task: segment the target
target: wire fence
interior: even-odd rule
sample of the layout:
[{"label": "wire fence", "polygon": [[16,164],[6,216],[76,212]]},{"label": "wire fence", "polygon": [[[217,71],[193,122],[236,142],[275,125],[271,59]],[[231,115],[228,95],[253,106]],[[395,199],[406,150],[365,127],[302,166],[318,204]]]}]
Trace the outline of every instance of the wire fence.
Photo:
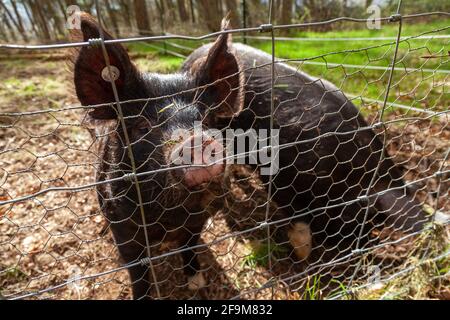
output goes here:
[{"label": "wire fence", "polygon": [[[396,14],[376,20],[398,26],[396,37],[328,39],[276,37],[279,30],[331,25],[344,21],[366,24],[367,20],[343,17],[327,21],[287,25],[274,25],[270,0],[267,24],[239,29],[228,29],[200,36],[166,35],[111,40],[102,28],[87,31],[88,40],[48,45],[0,45],[0,51],[74,49],[74,78],[79,105],[0,112],[1,149],[0,154],[0,295],[7,299],[90,298],[172,298],[283,299],[393,298],[406,287],[399,279],[409,276],[409,285],[448,286],[449,161],[448,56],[448,26],[408,37],[402,34],[403,22],[425,17],[450,17],[450,12],[433,12],[402,16],[400,0]],[[165,53],[186,59],[182,72],[176,76],[137,75],[124,56],[120,44],[143,42]],[[277,46],[285,41],[309,41],[369,41],[384,43],[301,58],[277,57]],[[231,129],[265,129],[264,146],[244,144],[245,148],[228,152],[245,132],[222,142],[206,129],[218,129],[222,134]],[[246,42],[270,41],[270,55],[239,45],[227,48],[231,34],[238,38],[244,34]],[[181,146],[200,149],[200,163],[173,163],[171,157]],[[204,152],[210,145],[222,157],[206,163]],[[345,63],[346,57],[357,53],[365,56],[365,64]],[[247,162],[264,153],[270,157],[264,165]],[[188,137],[172,138],[176,129],[186,129]],[[213,46],[196,49],[198,41],[214,41]],[[101,8],[96,0],[97,24],[102,27]],[[257,31],[270,36],[250,36]],[[270,174],[258,173],[269,166]],[[313,70],[318,79],[305,74]],[[194,121],[201,121],[200,129],[194,127]],[[338,79],[334,86],[325,79]],[[414,298],[413,286],[407,293]],[[372,50],[382,50],[379,57]],[[201,137],[199,146],[193,138]]]}]

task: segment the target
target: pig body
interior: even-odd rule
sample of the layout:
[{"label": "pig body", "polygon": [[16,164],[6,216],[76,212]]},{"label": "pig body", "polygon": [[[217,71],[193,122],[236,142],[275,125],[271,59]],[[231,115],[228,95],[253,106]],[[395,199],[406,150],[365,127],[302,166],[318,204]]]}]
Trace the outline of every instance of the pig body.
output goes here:
[{"label": "pig body", "polygon": [[[112,89],[109,71],[102,49],[90,46],[79,48],[73,55],[75,90],[82,105],[93,107],[88,116],[94,124],[99,139],[98,198],[101,209],[110,225],[119,252],[130,273],[134,298],[149,298],[151,284],[147,256],[153,248],[165,242],[175,242],[182,251],[185,272],[189,279],[189,288],[196,289],[205,284],[193,246],[197,244],[200,233],[208,217],[206,208],[223,196],[224,192],[212,192],[221,182],[224,163],[208,162],[207,150],[215,149],[214,154],[223,152],[222,146],[202,129],[270,129],[271,76],[269,55],[241,44],[232,45],[227,34],[220,34],[213,44],[199,48],[188,58],[180,72],[172,75],[149,74],[138,71],[121,45],[116,43],[105,45],[110,65],[114,67],[116,92]],[[353,241],[369,205],[366,232],[373,224],[391,224],[407,231],[420,229],[424,215],[419,205],[405,189],[401,174],[389,158],[384,159],[369,195],[397,186],[397,191],[359,201],[358,197],[365,194],[383,149],[381,141],[371,129],[363,130],[367,125],[353,104],[330,83],[312,78],[284,64],[276,63],[274,127],[280,130],[280,145],[292,144],[279,150],[279,170],[273,177],[273,197],[284,217],[292,217],[296,225],[286,234],[300,259],[305,259],[310,254],[312,238],[322,238],[328,241]],[[100,37],[99,27],[89,15],[81,14],[81,30],[74,30],[73,40],[80,42]],[[200,167],[182,167],[191,163],[183,150],[183,161],[174,167],[172,154],[183,146],[194,145],[200,135],[199,147]],[[195,133],[194,124],[197,120],[202,124],[201,133]],[[188,136],[177,136],[179,129],[189,132]],[[263,175],[262,179],[266,186],[271,179]],[[105,40],[113,39],[104,30]],[[115,102],[121,100],[120,107]]]},{"label": "pig body", "polygon": [[[147,128],[145,122],[138,129],[134,121],[125,125],[130,129],[129,136],[137,174],[153,171],[157,172],[136,178],[140,186],[137,187],[133,176],[97,186],[99,204],[113,234],[115,243],[125,264],[137,264],[129,268],[134,298],[148,298],[150,287],[152,282],[148,263],[139,264],[140,260],[148,256],[147,246],[154,250],[164,243],[173,243],[177,248],[185,249],[196,245],[203,226],[209,215],[204,208],[214,200],[209,192],[190,190],[183,185],[178,177],[167,172],[158,172],[158,169],[168,168],[166,155],[171,147],[165,145],[169,138],[167,133],[183,127],[183,119],[190,119],[188,124],[197,111],[182,107],[174,105],[172,110],[165,110],[165,115],[160,115],[160,123],[165,124],[160,128]],[[99,156],[101,160],[97,172],[96,180],[100,182],[122,177],[126,174],[132,172],[132,166],[123,132],[123,128],[118,121],[114,121],[105,134],[105,125],[98,125],[97,137],[101,137],[99,143]],[[189,278],[189,289],[196,289],[204,285],[204,279],[197,273],[200,267],[194,250],[184,250],[182,254],[184,271]],[[158,106],[156,110],[160,111],[164,106]],[[168,118],[172,118],[173,124],[169,124]],[[179,107],[184,110],[176,110]]]},{"label": "pig body", "polygon": [[[286,64],[277,62],[275,68],[273,127],[279,130],[279,170],[272,178],[272,195],[284,217],[297,217],[292,221],[300,222],[310,227],[316,241],[320,244],[327,242],[332,246],[338,243],[347,248],[354,246],[363,222],[363,243],[374,226],[389,226],[405,232],[419,231],[427,219],[418,201],[414,200],[414,194],[405,185],[400,171],[386,153],[380,165],[368,198],[357,198],[365,195],[383,151],[383,145],[379,136],[370,128],[357,109],[336,86],[326,81],[314,78]],[[217,128],[250,129],[270,129],[271,105],[271,56],[261,51],[236,42],[230,49],[237,57],[244,76],[244,87],[245,97],[243,110],[231,119],[217,118],[210,124]],[[205,45],[192,53],[181,68],[185,72],[194,72],[196,62],[208,52],[210,45]],[[261,179],[268,187],[270,176],[262,174]],[[282,147],[295,142],[294,146]],[[383,193],[388,188],[394,189]]]},{"label": "pig body", "polygon": [[[113,234],[114,239],[123,262],[128,266],[134,299],[150,298],[151,281],[148,262],[152,249],[168,243],[175,243],[176,248],[182,249],[183,267],[190,289],[197,289],[205,285],[194,248],[209,213],[204,209],[220,198],[220,194],[214,193],[224,167],[222,163],[211,161],[211,155],[223,153],[223,146],[204,132],[201,123],[205,119],[206,105],[225,100],[230,108],[237,105],[238,95],[217,80],[231,75],[229,81],[238,83],[238,65],[234,57],[225,50],[227,37],[218,38],[209,55],[199,66],[199,71],[194,75],[180,73],[167,75],[140,72],[132,63],[125,49],[119,44],[105,45],[109,63],[109,68],[102,48],[89,46],[76,49],[72,54],[75,90],[82,105],[93,106],[87,117],[94,127],[98,144],[99,163],[96,178],[99,204]],[[72,30],[73,41],[85,41],[100,37],[100,28],[91,16],[81,13],[81,30]],[[199,100],[196,88],[209,83],[218,83],[203,91]],[[104,39],[111,40],[111,36],[103,30]],[[201,124],[199,128],[193,127],[197,121]],[[115,93],[110,80],[114,79]],[[120,105],[115,104],[116,98],[120,100]],[[109,71],[114,70],[114,77]]]}]

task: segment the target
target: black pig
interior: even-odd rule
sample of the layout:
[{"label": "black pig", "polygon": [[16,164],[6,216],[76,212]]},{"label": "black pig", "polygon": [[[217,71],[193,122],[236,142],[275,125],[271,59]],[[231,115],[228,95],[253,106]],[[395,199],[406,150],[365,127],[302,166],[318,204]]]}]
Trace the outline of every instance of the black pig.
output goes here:
[{"label": "black pig", "polygon": [[[324,80],[314,78],[286,64],[277,62],[275,66],[274,103],[273,127],[279,130],[279,145],[287,144],[291,146],[279,148],[279,171],[273,176],[272,185],[273,197],[284,217],[297,216],[291,223],[291,229],[285,232],[300,259],[305,259],[311,252],[313,234],[318,243],[328,242],[332,246],[338,243],[345,248],[354,247],[362,225],[363,244],[373,227],[392,227],[405,233],[419,231],[428,219],[420,203],[414,199],[415,193],[413,189],[406,187],[400,170],[385,151],[380,138],[368,125],[357,109],[336,86]],[[270,129],[271,99],[271,55],[243,44],[231,44],[230,38],[223,48],[234,55],[244,76],[241,81],[245,93],[242,111],[237,116],[229,117],[212,113],[208,120],[209,125],[218,128],[248,129],[252,128]],[[209,44],[197,49],[189,56],[182,67],[183,73],[195,75],[199,70],[200,62],[207,57],[213,45]],[[367,198],[364,198],[383,151],[384,155]],[[261,179],[267,187],[270,175],[262,175]]]},{"label": "black pig", "polygon": [[[190,276],[190,287],[201,287],[205,281],[198,271],[199,265],[194,251],[187,249],[196,244],[203,225],[208,217],[204,208],[212,201],[207,186],[220,181],[225,166],[221,163],[211,164],[204,160],[203,151],[212,145],[219,154],[224,148],[212,138],[201,132],[201,164],[209,166],[160,170],[170,168],[173,162],[171,156],[177,145],[190,145],[196,134],[173,141],[173,133],[180,128],[193,132],[194,121],[201,121],[205,127],[221,129],[270,129],[271,56],[242,44],[231,44],[230,35],[221,34],[214,43],[198,48],[186,61],[180,73],[171,75],[145,74],[138,71],[131,62],[124,48],[118,44],[106,44],[110,62],[119,77],[115,81],[120,101],[132,101],[120,104],[125,120],[119,119],[113,90],[104,71],[106,65],[101,48],[83,47],[74,54],[74,79],[77,96],[83,105],[98,105],[89,114],[103,134],[97,180],[102,181],[119,177],[133,171],[133,163],[137,173],[151,172],[138,178],[139,189],[133,177],[102,184],[98,188],[100,206],[108,220],[120,253],[127,264],[148,256],[146,234],[150,245],[174,240],[182,249],[186,275]],[[312,236],[336,242],[349,241],[353,244],[368,208],[368,216],[363,230],[365,236],[373,225],[391,225],[404,231],[419,230],[426,219],[420,205],[404,184],[401,173],[386,153],[367,199],[358,197],[365,194],[383,149],[380,139],[359,114],[357,109],[334,85],[322,80],[315,79],[285,64],[276,63],[274,128],[280,130],[279,145],[295,143],[279,150],[279,170],[273,177],[273,197],[285,217],[295,217],[292,227],[286,234],[300,259],[308,258],[312,245]],[[136,264],[129,268],[134,298],[147,297],[150,287],[148,266]],[[81,33],[74,33],[74,40],[86,40],[99,37],[99,28],[87,14],[81,14]],[[269,176],[262,175],[262,181],[268,186]],[[113,39],[106,32],[105,39]],[[396,188],[384,193],[387,188]]]},{"label": "black pig", "polygon": [[[97,188],[100,206],[109,223],[119,252],[125,263],[134,263],[128,268],[132,284],[133,298],[148,298],[150,286],[148,265],[137,263],[148,255],[147,247],[167,242],[176,242],[179,248],[183,248],[184,271],[189,277],[189,288],[195,289],[205,285],[194,250],[188,248],[196,245],[203,226],[208,217],[204,209],[215,196],[205,187],[223,173],[224,164],[207,161],[206,152],[221,154],[223,146],[202,131],[194,136],[194,121],[202,121],[208,104],[226,103],[229,113],[235,113],[241,100],[239,92],[231,91],[229,86],[219,82],[205,89],[200,99],[195,98],[196,92],[189,90],[202,84],[211,83],[228,76],[228,81],[234,86],[239,83],[238,65],[233,55],[224,50],[225,36],[221,36],[210,50],[209,55],[199,63],[199,71],[194,75],[181,73],[170,75],[140,73],[132,63],[125,49],[119,44],[107,44],[106,48],[114,73],[119,101],[139,100],[121,104],[123,123],[118,116],[118,107],[113,103],[115,99],[102,49],[98,47],[83,47],[73,51],[75,93],[83,106],[101,105],[89,112],[89,117],[96,126],[95,130],[100,140],[100,163],[96,178],[99,182],[120,177],[136,169],[136,173],[152,172],[143,176],[137,176],[139,189],[133,175],[127,175],[128,179],[118,179],[113,182],[100,184]],[[200,166],[188,168],[183,167],[162,171],[157,170],[171,168],[177,158],[171,158],[180,145],[190,145],[194,143],[195,138],[200,140]],[[100,37],[99,27],[90,15],[81,13],[81,31],[74,30],[71,36],[74,41],[85,41]],[[175,136],[180,129],[184,129],[191,134],[185,138]],[[105,40],[113,39],[108,33],[104,32]],[[195,156],[195,149],[191,157]],[[153,100],[158,97],[167,97]]]}]

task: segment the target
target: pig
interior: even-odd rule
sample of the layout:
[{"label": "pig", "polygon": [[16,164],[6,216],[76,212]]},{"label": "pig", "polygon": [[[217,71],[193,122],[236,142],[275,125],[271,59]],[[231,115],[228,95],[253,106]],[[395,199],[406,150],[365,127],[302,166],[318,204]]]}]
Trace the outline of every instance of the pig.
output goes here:
[{"label": "pig", "polygon": [[[167,75],[140,72],[132,63],[125,49],[118,43],[105,44],[112,69],[108,69],[101,48],[93,46],[78,48],[73,54],[74,83],[77,96],[82,106],[93,106],[87,117],[95,124],[100,147],[98,172],[96,176],[98,199],[102,211],[109,224],[120,255],[128,265],[134,299],[148,298],[151,286],[149,266],[143,262],[154,245],[173,241],[181,250],[189,289],[197,290],[206,284],[193,246],[197,244],[200,233],[209,216],[206,209],[218,195],[209,191],[220,184],[227,168],[223,161],[208,162],[207,152],[225,154],[225,146],[207,133],[207,129],[267,129],[271,134],[271,55],[242,44],[232,43],[230,34],[222,33],[213,42],[194,51],[186,60],[179,72]],[[306,260],[311,253],[314,241],[322,243],[344,243],[349,248],[353,247],[363,225],[363,240],[374,226],[392,226],[407,232],[420,230],[427,219],[412,191],[405,187],[401,172],[383,148],[380,138],[367,124],[356,108],[337,87],[327,81],[314,78],[286,64],[276,62],[275,67],[273,129],[279,130],[279,147],[271,151],[278,154],[279,170],[271,175],[261,175],[262,184],[272,187],[272,196],[282,216],[292,220],[289,229],[284,234],[299,260]],[[81,30],[72,34],[74,41],[85,41],[100,37],[100,28],[90,16],[83,13],[81,17]],[[200,140],[200,166],[182,166],[192,164],[184,158],[175,166],[173,156],[183,146],[196,145],[195,140]],[[194,131],[194,122],[202,122],[200,133]],[[181,129],[191,134],[178,138],[176,132]],[[111,41],[112,36],[103,30],[104,38]],[[118,92],[112,89],[112,76]],[[252,164],[259,171],[264,165]],[[221,27],[229,28],[226,19]],[[384,157],[376,171],[382,152]],[[115,99],[122,101],[119,108]],[[370,183],[376,170],[374,183]]]},{"label": "pig", "polygon": [[[210,50],[210,54],[198,64],[196,75],[181,73],[166,75],[139,72],[131,61],[125,48],[119,44],[105,44],[110,64],[108,70],[101,46],[89,46],[78,48],[72,51],[73,78],[76,95],[83,106],[94,106],[87,114],[89,122],[93,124],[99,146],[99,163],[96,176],[98,200],[101,209],[108,222],[121,258],[128,267],[134,299],[150,298],[150,267],[144,258],[148,257],[148,248],[163,243],[175,243],[176,248],[182,249],[184,271],[188,278],[188,289],[197,290],[207,283],[202,275],[195,251],[190,248],[197,244],[201,230],[209,216],[205,209],[215,197],[208,186],[218,180],[224,171],[223,162],[207,162],[206,149],[211,153],[221,154],[223,146],[203,131],[195,133],[193,123],[203,121],[208,105],[226,104],[221,113],[223,115],[236,113],[240,107],[242,93],[233,91],[219,79],[227,77],[233,88],[241,81],[237,61],[223,46],[227,36],[221,36]],[[100,37],[100,28],[90,14],[80,13],[81,29],[72,31],[71,39],[78,42]],[[185,160],[182,146],[194,147],[194,140],[201,141],[190,157],[197,154],[200,164],[187,168],[182,164],[189,164],[191,159]],[[114,78],[118,100],[131,102],[121,104],[121,117],[115,98],[111,82]],[[198,92],[192,89],[208,83],[216,83],[201,91],[203,96],[197,99]],[[189,136],[177,137],[179,130],[187,131]],[[103,30],[104,40],[111,40],[112,36]]]},{"label": "pig", "polygon": [[[327,245],[329,249],[339,245],[339,252],[342,254],[368,243],[371,231],[378,227],[395,229],[405,234],[421,231],[429,218],[415,198],[416,189],[406,185],[401,171],[383,147],[381,137],[366,122],[355,105],[334,85],[326,80],[315,78],[287,64],[277,61],[275,65],[273,128],[279,130],[279,149],[274,148],[272,152],[278,152],[279,170],[272,175],[261,175],[261,180],[267,188],[272,183],[272,197],[281,212],[276,216],[281,218],[292,217],[289,228],[281,237],[283,241],[290,242],[299,260],[306,260],[311,253],[314,241],[317,246]],[[240,43],[232,43],[230,34],[221,49],[230,53],[229,57],[237,60],[242,77],[239,85],[244,87],[242,109],[231,117],[216,112],[208,115],[208,125],[218,129],[230,128],[247,130],[253,128],[271,130],[271,68],[272,56],[262,51]],[[189,55],[180,69],[186,74],[195,75],[217,43],[202,46]],[[253,164],[251,169],[260,169],[261,165]]]}]

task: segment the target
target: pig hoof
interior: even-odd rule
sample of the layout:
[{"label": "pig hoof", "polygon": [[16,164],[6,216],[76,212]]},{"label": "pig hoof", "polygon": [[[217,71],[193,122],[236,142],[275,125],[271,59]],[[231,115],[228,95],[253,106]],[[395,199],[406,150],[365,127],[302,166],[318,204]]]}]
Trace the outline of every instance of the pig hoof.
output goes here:
[{"label": "pig hoof", "polygon": [[206,281],[202,273],[201,272],[197,272],[195,275],[188,278],[188,289],[191,290],[197,290],[206,286]]},{"label": "pig hoof", "polygon": [[312,248],[312,237],[310,228],[308,224],[301,222],[296,222],[293,226],[288,232],[289,240],[294,249],[294,251],[298,259],[302,260],[306,259],[310,255]]}]

